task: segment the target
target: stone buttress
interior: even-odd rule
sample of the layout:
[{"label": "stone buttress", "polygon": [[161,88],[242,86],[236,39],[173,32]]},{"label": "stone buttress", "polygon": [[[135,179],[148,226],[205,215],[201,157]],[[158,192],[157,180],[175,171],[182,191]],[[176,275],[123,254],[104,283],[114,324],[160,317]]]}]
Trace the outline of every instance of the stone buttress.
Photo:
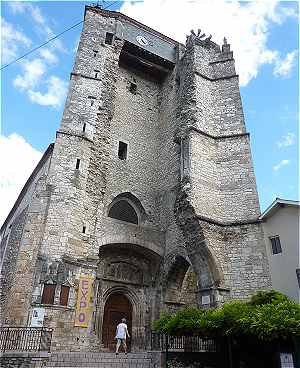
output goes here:
[{"label": "stone buttress", "polygon": [[246,298],[257,289],[263,289],[270,286],[269,271],[261,223],[258,218],[260,212],[250,149],[249,134],[246,132],[237,76],[235,71],[233,55],[225,38],[222,50],[209,39],[203,40],[200,34],[196,35],[192,33],[187,39],[185,55],[181,61],[181,72],[179,76],[181,84],[177,118],[179,123],[178,139],[181,143],[181,188],[178,194],[175,210],[178,225],[184,234],[189,256],[195,269],[199,268],[199,293],[202,301],[219,303],[232,298]]}]

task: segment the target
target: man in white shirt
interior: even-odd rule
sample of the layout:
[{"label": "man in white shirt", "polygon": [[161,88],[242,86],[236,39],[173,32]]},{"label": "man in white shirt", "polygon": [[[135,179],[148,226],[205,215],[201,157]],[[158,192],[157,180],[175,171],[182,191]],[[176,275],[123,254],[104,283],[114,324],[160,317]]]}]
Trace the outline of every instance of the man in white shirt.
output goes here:
[{"label": "man in white shirt", "polygon": [[116,331],[116,337],[117,341],[116,348],[116,355],[118,355],[118,352],[121,344],[123,345],[126,356],[127,354],[126,337],[130,338],[130,335],[129,335],[125,317],[120,321],[122,322],[118,324]]}]

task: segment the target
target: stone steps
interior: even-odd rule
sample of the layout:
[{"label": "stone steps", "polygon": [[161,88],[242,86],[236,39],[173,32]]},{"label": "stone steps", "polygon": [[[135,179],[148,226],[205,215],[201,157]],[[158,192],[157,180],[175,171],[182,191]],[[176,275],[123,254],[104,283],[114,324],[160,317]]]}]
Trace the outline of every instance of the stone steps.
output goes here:
[{"label": "stone steps", "polygon": [[65,368],[66,367],[71,368],[75,367],[100,368],[151,368],[151,360],[150,356],[146,353],[128,353],[126,356],[123,352],[116,356],[114,353],[107,353],[103,352],[99,353],[77,352],[58,352],[56,353],[52,353],[48,363],[47,362],[47,367]]}]

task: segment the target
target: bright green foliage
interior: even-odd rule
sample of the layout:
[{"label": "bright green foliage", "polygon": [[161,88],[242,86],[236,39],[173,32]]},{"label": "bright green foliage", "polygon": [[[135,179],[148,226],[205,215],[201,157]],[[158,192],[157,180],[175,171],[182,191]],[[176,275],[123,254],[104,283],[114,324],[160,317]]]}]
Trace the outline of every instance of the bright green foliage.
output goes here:
[{"label": "bright green foliage", "polygon": [[287,296],[282,293],[275,290],[271,290],[269,291],[259,291],[254,295],[250,298],[249,304],[254,305],[272,304],[276,304],[288,301],[289,300]]},{"label": "bright green foliage", "polygon": [[220,308],[214,309],[199,309],[185,308],[179,311],[174,315],[165,315],[154,324],[154,328],[158,331],[171,335],[191,335],[214,336],[251,336],[264,341],[270,341],[276,339],[285,339],[293,335],[300,336],[300,305],[289,300],[282,294],[272,290],[269,292],[260,292],[251,298],[250,302],[233,301],[224,305]]},{"label": "bright green foliage", "polygon": [[197,322],[205,312],[204,310],[198,309],[189,308],[185,308],[180,310],[174,315],[164,314],[161,319],[160,319],[153,324],[155,329],[168,334],[173,335],[189,334],[193,334],[193,331],[197,330]]},{"label": "bright green foliage", "polygon": [[154,321],[153,326],[156,331],[167,332],[166,329],[166,327],[169,321],[170,320],[172,319],[172,315],[171,314],[163,313],[159,320]]},{"label": "bright green foliage", "polygon": [[244,329],[244,333],[255,336],[264,341],[270,341],[276,339],[285,339],[293,335],[300,336],[300,305],[290,301],[285,301],[285,302],[274,304],[265,304],[253,307],[252,314],[240,319],[240,322]]}]

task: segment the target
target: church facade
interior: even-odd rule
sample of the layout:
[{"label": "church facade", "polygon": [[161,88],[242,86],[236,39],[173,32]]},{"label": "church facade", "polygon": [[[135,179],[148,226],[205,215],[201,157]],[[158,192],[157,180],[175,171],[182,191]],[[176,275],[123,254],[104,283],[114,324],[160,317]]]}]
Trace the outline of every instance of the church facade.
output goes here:
[{"label": "church facade", "polygon": [[[246,131],[233,54],[226,39],[221,47],[199,31],[188,35],[185,46],[118,12],[86,6],[84,23],[60,128],[57,132],[55,143],[50,145],[26,184],[1,229],[1,295],[2,325],[21,326],[38,324],[53,328],[53,350],[112,350],[115,328],[121,318],[127,318],[132,339],[131,350],[136,351],[147,348],[152,323],[164,311],[174,311],[185,305],[204,308],[217,306],[231,299],[246,299],[257,290],[270,288],[270,278],[250,148],[249,135]],[[33,312],[41,317],[36,322]]]}]

